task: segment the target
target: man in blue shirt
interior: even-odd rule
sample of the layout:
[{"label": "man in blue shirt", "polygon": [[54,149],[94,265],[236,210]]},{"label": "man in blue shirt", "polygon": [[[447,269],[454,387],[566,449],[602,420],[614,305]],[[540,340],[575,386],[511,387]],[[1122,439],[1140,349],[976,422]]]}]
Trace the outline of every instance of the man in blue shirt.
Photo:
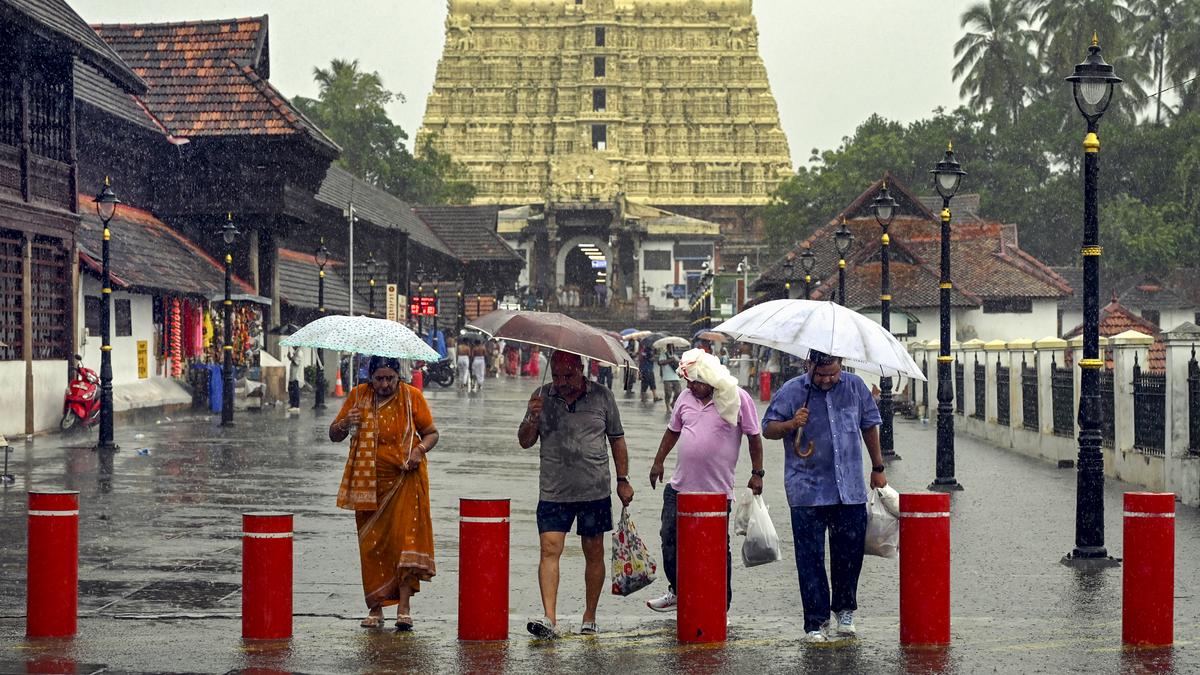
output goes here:
[{"label": "man in blue shirt", "polygon": [[[820,642],[856,634],[852,616],[857,607],[857,584],[863,561],[867,516],[866,510],[867,490],[863,479],[862,446],[864,439],[872,461],[871,488],[887,485],[879,440],[880,413],[868,387],[858,375],[842,372],[840,359],[812,350],[807,373],[784,384],[774,396],[762,420],[763,437],[785,440],[785,487],[791,513],[797,571],[804,610],[804,642]],[[832,595],[824,564],[826,532],[830,543]],[[837,618],[830,619],[831,608]]]}]

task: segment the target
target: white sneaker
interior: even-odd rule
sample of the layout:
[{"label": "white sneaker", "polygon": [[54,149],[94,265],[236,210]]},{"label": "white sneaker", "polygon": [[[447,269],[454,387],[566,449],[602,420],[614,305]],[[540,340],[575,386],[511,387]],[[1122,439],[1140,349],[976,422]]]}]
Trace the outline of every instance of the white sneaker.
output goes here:
[{"label": "white sneaker", "polygon": [[838,636],[837,631],[837,622],[835,618],[830,618],[823,623],[819,629],[821,633],[830,639],[834,639]]},{"label": "white sneaker", "polygon": [[856,629],[853,620],[853,610],[844,610],[837,613],[836,634],[840,636],[856,636]]},{"label": "white sneaker", "polygon": [[817,630],[815,631],[811,631],[805,634],[801,639],[801,643],[823,643],[828,642],[828,639],[822,631]]},{"label": "white sneaker", "polygon": [[668,612],[677,610],[678,598],[674,592],[668,590],[663,596],[646,602],[646,605],[651,609],[658,612]]}]

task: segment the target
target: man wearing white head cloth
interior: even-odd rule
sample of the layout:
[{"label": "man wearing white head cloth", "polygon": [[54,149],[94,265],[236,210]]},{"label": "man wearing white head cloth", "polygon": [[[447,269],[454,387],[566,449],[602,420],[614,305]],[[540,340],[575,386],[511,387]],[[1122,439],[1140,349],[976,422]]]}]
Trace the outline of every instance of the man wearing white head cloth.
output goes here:
[{"label": "man wearing white head cloth", "polygon": [[[677,373],[687,382],[687,387],[677,400],[650,473],[651,488],[664,478],[664,463],[668,454],[679,444],[676,467],[671,480],[665,484],[660,534],[662,539],[663,565],[669,584],[667,594],[646,603],[650,608],[662,612],[676,610],[676,527],[677,493],[682,492],[721,492],[732,500],[734,475],[743,436],[747,436],[752,469],[748,487],[756,494],[762,494],[764,472],[760,424],[753,399],[738,383],[718,358],[697,348],[682,353]],[[731,557],[727,538],[727,609],[732,597],[731,576]]]}]

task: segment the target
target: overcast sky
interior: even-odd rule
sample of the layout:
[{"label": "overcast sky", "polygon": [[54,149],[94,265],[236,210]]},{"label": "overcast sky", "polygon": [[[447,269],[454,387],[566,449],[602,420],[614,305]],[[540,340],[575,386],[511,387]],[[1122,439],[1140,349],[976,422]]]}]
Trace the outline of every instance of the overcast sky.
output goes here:
[{"label": "overcast sky", "polygon": [[[903,122],[925,117],[937,106],[954,107],[959,101],[957,85],[951,81],[952,45],[961,34],[958,18],[972,0],[754,0],[762,54],[795,164],[806,164],[811,148],[832,149],[872,112]],[[327,66],[332,58],[359,59],[362,69],[378,71],[389,89],[403,93],[408,101],[391,106],[392,118],[415,138],[443,45],[446,4],[440,0],[359,0],[345,3],[305,0],[67,0],[87,22],[155,22],[270,15],[271,80],[286,96],[317,94],[312,75],[313,66]]]}]

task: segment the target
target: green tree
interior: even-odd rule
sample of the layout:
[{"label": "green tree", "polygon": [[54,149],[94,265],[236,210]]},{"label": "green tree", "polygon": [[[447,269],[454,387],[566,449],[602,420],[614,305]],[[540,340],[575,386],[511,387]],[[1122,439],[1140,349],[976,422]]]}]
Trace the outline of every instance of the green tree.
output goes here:
[{"label": "green tree", "polygon": [[1027,88],[1035,79],[1036,67],[1031,49],[1035,35],[1028,27],[1030,18],[1024,7],[1024,0],[988,0],[971,6],[961,17],[961,26],[970,30],[954,44],[954,55],[958,60],[953,67],[952,76],[955,81],[962,79],[960,95],[975,107],[1000,106],[1007,110],[1013,124],[1017,122],[1025,101]]},{"label": "green tree", "polygon": [[1155,90],[1155,124],[1162,124],[1163,110],[1162,94],[1165,88],[1167,72],[1166,63],[1171,37],[1174,33],[1178,20],[1182,17],[1183,4],[1177,0],[1129,0],[1129,17],[1135,21],[1131,32],[1135,43],[1140,46],[1134,51],[1137,57],[1149,63],[1150,67],[1148,82]]},{"label": "green tree", "polygon": [[378,73],[361,71],[357,60],[334,59],[327,69],[314,68],[314,78],[320,90],[317,98],[296,97],[292,103],[343,148],[338,163],[357,176],[403,199],[418,204],[465,203],[475,196],[475,189],[469,182],[466,170],[449,157],[428,147],[421,157],[414,156],[405,145],[409,135],[387,115],[386,105],[404,97],[386,89]]}]

